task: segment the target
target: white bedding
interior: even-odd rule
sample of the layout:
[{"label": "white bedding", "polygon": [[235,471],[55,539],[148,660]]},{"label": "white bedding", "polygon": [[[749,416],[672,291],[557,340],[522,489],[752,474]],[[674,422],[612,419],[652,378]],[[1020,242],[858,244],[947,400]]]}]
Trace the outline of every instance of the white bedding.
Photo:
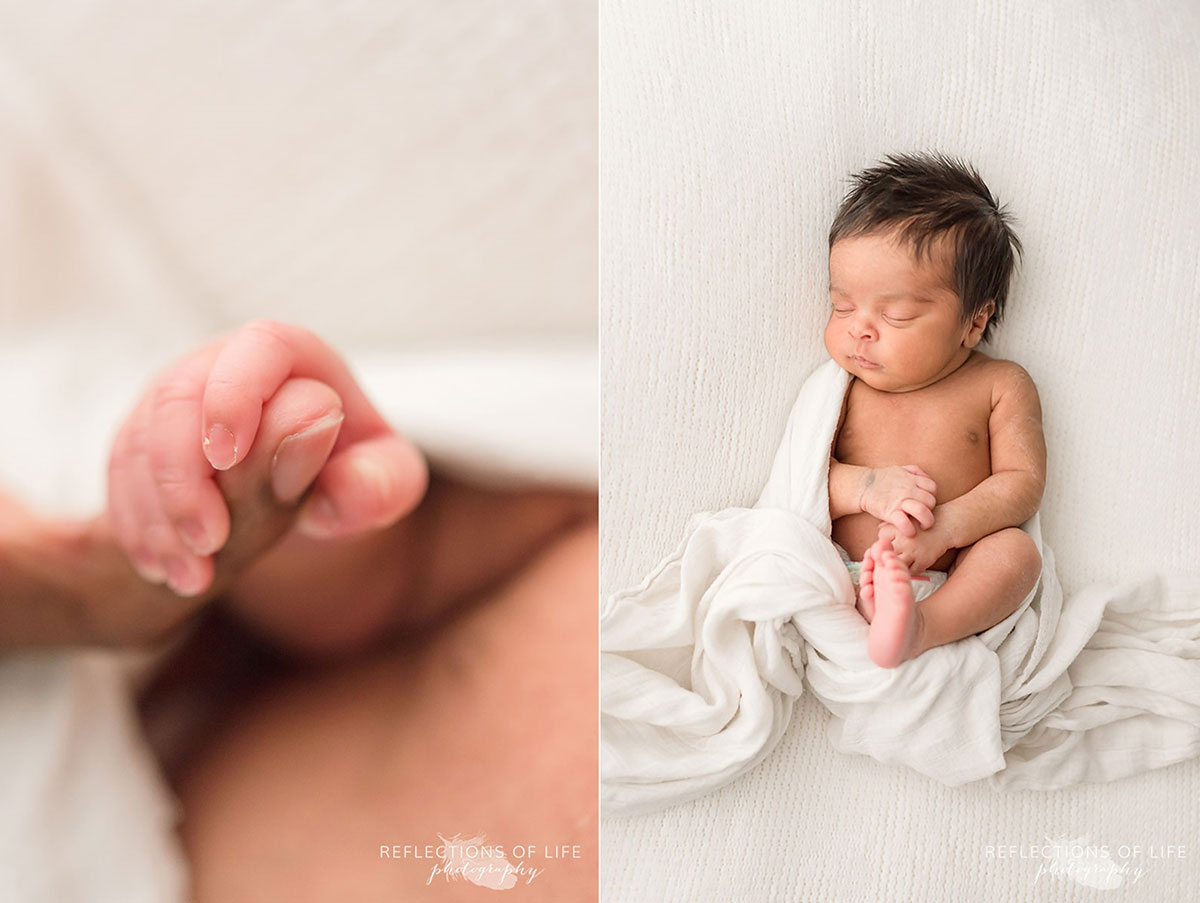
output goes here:
[{"label": "white bedding", "polygon": [[974,637],[932,649],[894,669],[878,669],[867,657],[867,625],[854,607],[855,593],[841,555],[830,540],[828,462],[850,377],[836,362],[827,360],[806,379],[793,406],[768,481],[756,505],[693,517],[682,544],[641,583],[606,600],[601,613],[602,802],[610,815],[643,812],[695,798],[736,778],[768,756],[788,725],[793,699],[807,686],[830,711],[829,734],[838,750],[904,765],[951,787],[986,778],[1001,788],[1055,789],[1082,781],[1106,782],[1200,755],[1200,576],[1173,575],[1115,587],[1094,586],[1064,599],[1050,550],[1043,545],[1037,516],[1024,526],[1043,556],[1039,582],[1010,616]]},{"label": "white bedding", "polygon": [[[767,477],[791,404],[804,377],[822,361],[827,230],[850,173],[892,151],[931,148],[969,157],[1014,214],[1027,252],[990,353],[1022,363],[1040,387],[1050,466],[1040,523],[1067,597],[1092,584],[1113,586],[1154,573],[1195,572],[1200,538],[1200,488],[1195,449],[1200,446],[1199,209],[1192,201],[1200,172],[1200,13],[1192,3],[1148,2],[840,4],[778,0],[742,4],[606,1],[602,25],[602,597],[637,583],[674,549],[694,513],[753,504]],[[714,793],[659,813],[604,821],[604,903],[639,903],[650,886],[662,900],[1094,900],[1191,899],[1200,883],[1200,847],[1194,801],[1200,797],[1200,763],[1189,761],[1109,784],[998,793],[981,782],[951,789],[904,768],[837,752],[827,737],[828,712],[805,693],[776,749],[761,765]],[[1104,892],[1037,872],[1038,859],[1001,856],[997,845],[1031,845],[1062,836],[1112,847],[1140,845],[1144,876]],[[1187,844],[1187,858],[1149,858],[1150,844]]]}]

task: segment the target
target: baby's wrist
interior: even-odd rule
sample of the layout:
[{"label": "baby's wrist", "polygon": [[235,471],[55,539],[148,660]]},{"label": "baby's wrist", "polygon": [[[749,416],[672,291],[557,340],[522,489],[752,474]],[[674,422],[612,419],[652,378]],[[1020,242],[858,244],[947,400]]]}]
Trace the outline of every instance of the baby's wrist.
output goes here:
[{"label": "baby's wrist", "polygon": [[960,543],[960,529],[954,509],[946,505],[940,505],[933,508],[934,524],[933,529],[945,545],[946,549],[959,548],[969,543]]},{"label": "baby's wrist", "polygon": [[857,506],[858,511],[862,513],[872,513],[867,510],[866,502],[866,493],[876,479],[876,471],[872,468],[861,468],[861,473],[858,485],[859,490]]}]

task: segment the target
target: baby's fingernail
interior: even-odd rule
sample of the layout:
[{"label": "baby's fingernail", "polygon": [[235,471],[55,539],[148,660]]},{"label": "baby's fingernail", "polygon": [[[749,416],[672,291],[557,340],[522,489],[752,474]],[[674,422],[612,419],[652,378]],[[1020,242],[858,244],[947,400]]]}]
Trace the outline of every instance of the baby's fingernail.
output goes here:
[{"label": "baby's fingernail", "polygon": [[272,463],[271,480],[273,492],[281,502],[291,502],[299,498],[317,476],[332,449],[344,418],[342,411],[334,411],[297,433],[286,437],[280,442]]},{"label": "baby's fingernail", "polygon": [[207,459],[214,468],[221,471],[228,470],[235,462],[238,449],[235,438],[228,428],[220,424],[216,424],[211,427],[203,441],[203,448]]},{"label": "baby's fingernail", "polygon": [[340,525],[338,514],[336,508],[326,495],[316,495],[303,509],[296,523],[296,528],[299,532],[314,538],[329,538],[337,533]]},{"label": "baby's fingernail", "polygon": [[201,575],[188,565],[187,561],[183,558],[172,556],[167,559],[165,563],[168,586],[179,596],[192,596],[198,594],[203,588]]},{"label": "baby's fingernail", "polygon": [[194,519],[188,519],[178,524],[178,531],[182,540],[189,549],[198,556],[204,557],[213,554],[216,550],[212,540],[202,523]]},{"label": "baby's fingernail", "polygon": [[191,569],[187,567],[187,562],[176,556],[171,556],[165,562],[167,570],[167,585],[180,596],[191,596],[192,580]]},{"label": "baby's fingernail", "polygon": [[166,573],[159,561],[146,549],[137,549],[130,554],[135,569],[144,580],[151,583],[162,583],[166,578]]}]

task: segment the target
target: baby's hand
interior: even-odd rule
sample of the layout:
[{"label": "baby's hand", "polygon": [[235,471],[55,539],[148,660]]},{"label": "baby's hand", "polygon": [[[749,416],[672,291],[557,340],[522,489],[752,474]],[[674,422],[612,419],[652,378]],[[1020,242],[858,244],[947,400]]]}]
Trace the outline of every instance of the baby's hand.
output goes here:
[{"label": "baby's hand", "polygon": [[880,524],[877,539],[890,544],[895,554],[908,569],[911,574],[918,574],[930,568],[950,547],[948,539],[938,525],[917,532],[915,536],[902,535],[889,523]]},{"label": "baby's hand", "polygon": [[859,503],[861,510],[894,527],[898,533],[906,537],[915,537],[918,532],[917,527],[927,530],[934,525],[933,509],[936,504],[936,483],[916,464],[903,466],[892,466],[873,469],[868,472]]},{"label": "baby's hand", "polygon": [[428,477],[423,459],[413,445],[395,433],[372,406],[341,359],[314,334],[298,327],[269,321],[256,321],[180,360],[156,380],[118,433],[109,464],[109,514],[117,540],[145,580],[165,582],[179,595],[199,595],[213,583],[213,554],[227,546],[231,526],[229,504],[235,496],[252,499],[255,493],[270,493],[270,506],[301,504],[297,528],[318,537],[342,536],[390,524],[409,512],[423,495]]}]

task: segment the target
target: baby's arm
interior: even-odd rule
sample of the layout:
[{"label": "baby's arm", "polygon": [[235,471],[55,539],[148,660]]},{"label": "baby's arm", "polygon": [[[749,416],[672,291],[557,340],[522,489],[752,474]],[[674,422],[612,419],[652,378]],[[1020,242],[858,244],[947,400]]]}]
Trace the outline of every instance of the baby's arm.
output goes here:
[{"label": "baby's arm", "polygon": [[1037,512],[1044,489],[1046,465],[1046,450],[1042,427],[1042,413],[1036,386],[1026,371],[1016,364],[1005,361],[993,386],[992,409],[989,420],[990,450],[992,474],[970,491],[935,508],[936,529],[943,530],[947,548],[965,548],[986,536],[1008,527],[1020,526]]}]

